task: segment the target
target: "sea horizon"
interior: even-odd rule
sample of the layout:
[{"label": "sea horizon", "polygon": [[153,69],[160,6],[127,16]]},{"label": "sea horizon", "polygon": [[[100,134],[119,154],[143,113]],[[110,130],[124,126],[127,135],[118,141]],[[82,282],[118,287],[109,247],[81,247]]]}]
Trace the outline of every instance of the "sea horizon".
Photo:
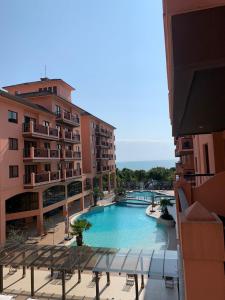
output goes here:
[{"label": "sea horizon", "polygon": [[118,169],[122,170],[123,168],[127,168],[133,170],[146,170],[146,171],[153,168],[158,167],[170,168],[175,167],[176,160],[174,159],[170,159],[172,160],[158,160],[140,161],[122,161],[116,162],[116,165]]}]

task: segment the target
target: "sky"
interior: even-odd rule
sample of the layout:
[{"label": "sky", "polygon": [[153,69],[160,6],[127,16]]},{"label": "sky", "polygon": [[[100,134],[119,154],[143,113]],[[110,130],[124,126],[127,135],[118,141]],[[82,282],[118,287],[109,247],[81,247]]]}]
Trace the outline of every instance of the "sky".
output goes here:
[{"label": "sky", "polygon": [[134,0],[42,0],[35,1],[27,0],[1,0],[0,35],[1,39],[0,56],[0,87],[7,85],[37,80],[44,75],[45,64],[47,69],[47,78],[61,78],[77,89],[73,94],[73,103],[83,108],[116,127],[116,143],[117,161],[169,160],[174,158],[174,149],[168,110],[168,97],[162,12],[162,1]]}]

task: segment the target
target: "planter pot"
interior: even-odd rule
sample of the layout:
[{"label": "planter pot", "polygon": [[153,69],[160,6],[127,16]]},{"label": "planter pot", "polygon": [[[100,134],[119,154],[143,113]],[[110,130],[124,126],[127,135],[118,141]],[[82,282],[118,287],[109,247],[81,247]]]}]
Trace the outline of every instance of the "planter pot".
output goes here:
[{"label": "planter pot", "polygon": [[157,219],[157,223],[160,224],[165,225],[169,227],[174,227],[175,225],[175,221],[173,220],[167,220],[160,217],[160,218]]}]

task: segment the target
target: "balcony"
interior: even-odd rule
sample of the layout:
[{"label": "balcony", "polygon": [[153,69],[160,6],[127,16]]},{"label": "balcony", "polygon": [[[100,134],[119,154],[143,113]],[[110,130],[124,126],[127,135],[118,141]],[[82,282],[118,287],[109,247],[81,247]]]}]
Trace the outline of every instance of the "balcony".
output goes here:
[{"label": "balcony", "polygon": [[108,138],[112,138],[112,132],[108,131],[107,129],[96,127],[95,131],[96,135],[98,135]]},{"label": "balcony", "polygon": [[176,142],[175,156],[178,157],[182,155],[185,155],[193,153],[193,141],[191,137],[179,137]]},{"label": "balcony", "polygon": [[32,188],[37,187],[43,185],[49,184],[61,181],[60,171],[54,171],[52,172],[48,171],[50,172],[35,173],[31,173],[24,176],[24,188]]},{"label": "balcony", "polygon": [[97,153],[96,158],[96,159],[103,160],[113,160],[113,154],[106,154],[104,153],[100,154],[102,153]]},{"label": "balcony", "polygon": [[105,141],[99,140],[101,141],[96,141],[96,146],[101,148],[110,149],[112,148],[112,143],[110,143]]},{"label": "balcony", "polygon": [[31,147],[32,148],[24,149],[23,159],[25,162],[28,161],[38,162],[55,160],[59,160],[60,158],[60,150],[42,149]]},{"label": "balcony", "polygon": [[79,127],[80,125],[80,121],[79,117],[78,117],[74,115],[69,112],[65,111],[61,112],[59,112],[56,116],[56,121],[60,123],[64,123],[71,126],[75,127]]},{"label": "balcony", "polygon": [[61,153],[61,159],[66,160],[81,160],[81,152],[79,151],[66,150],[62,150]]},{"label": "balcony", "polygon": [[38,138],[50,140],[58,140],[59,138],[59,130],[56,128],[51,128],[51,127],[38,124],[34,124],[32,121],[29,123],[23,123],[23,136],[26,137]]},{"label": "balcony", "polygon": [[96,158],[97,159],[103,159],[108,160],[109,158],[109,154],[101,154],[97,153]]},{"label": "balcony", "polygon": [[80,135],[78,134],[74,134],[74,133],[63,130],[60,133],[60,140],[62,140],[64,142],[76,144],[79,144],[80,142]]},{"label": "balcony", "polygon": [[82,176],[81,169],[63,169],[62,172],[62,180],[64,180],[64,181],[79,177],[81,177]]},{"label": "balcony", "polygon": [[105,172],[109,172],[110,171],[110,167],[108,166],[103,166],[99,165],[101,166],[97,166],[97,173]]}]

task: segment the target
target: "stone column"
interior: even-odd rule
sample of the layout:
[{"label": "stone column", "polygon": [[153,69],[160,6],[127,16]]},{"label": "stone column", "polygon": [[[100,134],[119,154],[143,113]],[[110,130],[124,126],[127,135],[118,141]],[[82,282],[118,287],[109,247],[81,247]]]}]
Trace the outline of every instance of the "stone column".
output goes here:
[{"label": "stone column", "polygon": [[82,197],[80,199],[80,210],[83,211],[84,209],[84,197],[82,194]]}]

